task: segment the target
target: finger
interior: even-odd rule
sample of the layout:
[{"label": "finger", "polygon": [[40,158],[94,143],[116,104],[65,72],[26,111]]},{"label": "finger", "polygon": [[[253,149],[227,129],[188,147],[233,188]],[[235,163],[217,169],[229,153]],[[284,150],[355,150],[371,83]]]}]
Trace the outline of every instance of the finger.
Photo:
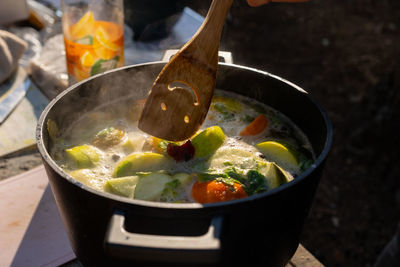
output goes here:
[{"label": "finger", "polygon": [[310,0],[270,0],[270,2],[284,2],[289,3],[302,2],[306,2]]},{"label": "finger", "polygon": [[248,4],[253,7],[255,7],[260,6],[266,4],[270,2],[284,2],[289,3],[302,2],[306,2],[309,0],[247,0]]},{"label": "finger", "polygon": [[255,7],[263,5],[268,3],[269,2],[271,1],[269,0],[247,0],[248,4],[253,7]]}]

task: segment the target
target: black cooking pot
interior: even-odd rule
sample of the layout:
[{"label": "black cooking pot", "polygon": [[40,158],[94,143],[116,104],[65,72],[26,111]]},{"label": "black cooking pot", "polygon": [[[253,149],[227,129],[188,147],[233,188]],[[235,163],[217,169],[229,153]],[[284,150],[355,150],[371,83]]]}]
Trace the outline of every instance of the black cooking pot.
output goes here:
[{"label": "black cooking pot", "polygon": [[302,174],[289,183],[267,192],[238,200],[203,205],[195,203],[185,204],[163,203],[134,200],[96,191],[80,183],[62,171],[49,155],[50,140],[46,126],[49,119],[55,120],[61,132],[84,113],[108,101],[124,99],[133,92],[135,98],[140,99],[145,97],[155,78],[166,62],[151,63],[125,67],[98,75],[70,87],[53,100],[46,108],[40,118],[37,130],[37,141],[51,186],[56,201],[73,249],[79,260],[86,266],[117,266],[121,265],[138,266],[149,266],[153,265],[174,266],[223,266],[241,264],[245,266],[284,266],[297,249],[301,230],[311,205],[324,163],[332,142],[332,131],[331,124],[326,114],[321,108],[304,90],[285,80],[265,72],[241,66],[221,63],[218,71],[217,88],[241,94],[258,100],[282,112],[296,123],[309,138],[317,156],[315,163]]}]

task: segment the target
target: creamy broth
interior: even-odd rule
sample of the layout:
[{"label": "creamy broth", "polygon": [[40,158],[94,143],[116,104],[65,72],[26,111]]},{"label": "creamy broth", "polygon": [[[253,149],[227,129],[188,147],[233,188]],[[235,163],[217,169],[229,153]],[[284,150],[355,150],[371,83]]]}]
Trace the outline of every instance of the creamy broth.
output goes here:
[{"label": "creamy broth", "polygon": [[232,93],[216,90],[206,119],[198,133],[189,140],[176,143],[158,139],[138,130],[137,123],[144,101],[137,101],[133,104],[110,103],[86,114],[62,133],[57,132],[55,122],[49,121],[48,126],[49,134],[54,143],[51,149],[51,156],[63,170],[77,180],[95,189],[130,198],[177,203],[188,202],[199,202],[204,203],[236,199],[267,191],[294,179],[313,162],[314,156],[310,145],[306,137],[297,126],[281,113],[255,100]]}]

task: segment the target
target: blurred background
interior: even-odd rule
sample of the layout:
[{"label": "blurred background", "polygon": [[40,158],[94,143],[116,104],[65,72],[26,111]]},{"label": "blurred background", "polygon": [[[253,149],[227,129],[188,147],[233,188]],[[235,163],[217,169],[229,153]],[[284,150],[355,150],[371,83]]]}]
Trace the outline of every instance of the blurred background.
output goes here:
[{"label": "blurred background", "polygon": [[255,67],[281,76],[304,88],[327,110],[334,126],[334,141],[316,197],[303,233],[302,243],[326,266],[372,266],[377,256],[395,232],[400,216],[400,169],[399,162],[400,98],[400,52],[400,2],[396,0],[355,0],[347,1],[325,0],[314,0],[301,4],[271,4],[258,8],[245,8],[232,9],[232,19],[225,32],[222,43],[222,48],[232,52],[235,63]]},{"label": "blurred background", "polygon": [[[372,266],[381,251],[394,234],[400,218],[400,166],[399,162],[400,102],[400,2],[396,0],[350,0],[346,1],[328,0],[314,0],[299,4],[272,3],[258,8],[249,8],[244,1],[236,0],[226,22],[221,41],[221,50],[231,52],[234,63],[260,69],[282,77],[304,88],[326,109],[334,125],[334,142],[311,210],[303,230],[302,244],[326,266]],[[169,32],[169,24],[164,22],[176,19],[173,15],[182,11],[185,5],[205,17],[211,0],[153,1],[125,1],[125,22],[133,30],[132,41],[146,43],[165,37]],[[0,175],[2,179],[41,164],[39,154],[34,149],[19,154],[17,158],[12,155],[0,157]],[[41,1],[51,7],[57,6],[58,0]]]}]

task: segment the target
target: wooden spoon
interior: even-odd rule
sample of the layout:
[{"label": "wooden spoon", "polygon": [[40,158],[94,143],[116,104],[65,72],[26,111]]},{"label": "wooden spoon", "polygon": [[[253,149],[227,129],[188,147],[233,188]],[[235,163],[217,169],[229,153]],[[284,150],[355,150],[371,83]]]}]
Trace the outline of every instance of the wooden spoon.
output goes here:
[{"label": "wooden spoon", "polygon": [[139,128],[145,132],[162,139],[173,141],[180,141],[190,138],[201,126],[207,114],[213,94],[216,82],[216,77],[218,65],[218,54],[220,38],[223,26],[228,12],[233,0],[213,0],[207,15],[202,25],[193,37],[174,55],[166,66],[162,70],[153,84],[148,96],[138,124]]}]

